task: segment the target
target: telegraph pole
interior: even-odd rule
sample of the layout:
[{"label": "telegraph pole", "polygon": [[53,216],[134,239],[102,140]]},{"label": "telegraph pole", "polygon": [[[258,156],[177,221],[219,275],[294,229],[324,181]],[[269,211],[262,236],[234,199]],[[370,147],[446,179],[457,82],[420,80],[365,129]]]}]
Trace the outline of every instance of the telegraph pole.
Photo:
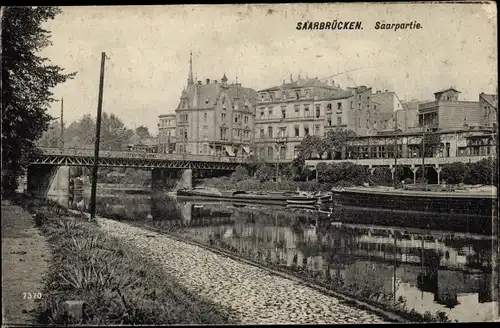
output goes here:
[{"label": "telegraph pole", "polygon": [[423,114],[422,117],[422,158],[422,164],[421,168],[422,172],[422,177],[421,179],[423,184],[425,177],[425,123],[425,114]]},{"label": "telegraph pole", "polygon": [[61,99],[61,107],[60,124],[60,146],[61,152],[64,148],[64,129],[63,112],[63,96]]},{"label": "telegraph pole", "polygon": [[397,159],[398,153],[397,134],[397,111],[393,114],[395,115],[394,122],[394,174],[393,178],[394,182],[394,188],[396,188],[398,182],[397,175]]},{"label": "telegraph pole", "polygon": [[101,116],[102,112],[103,89],[104,79],[105,60],[106,56],[104,52],[102,52],[101,59],[100,81],[99,86],[98,102],[96,124],[96,135],[95,139],[94,160],[92,175],[91,203],[90,204],[90,220],[95,220],[96,204],[96,190],[98,167],[99,148],[100,142]]}]

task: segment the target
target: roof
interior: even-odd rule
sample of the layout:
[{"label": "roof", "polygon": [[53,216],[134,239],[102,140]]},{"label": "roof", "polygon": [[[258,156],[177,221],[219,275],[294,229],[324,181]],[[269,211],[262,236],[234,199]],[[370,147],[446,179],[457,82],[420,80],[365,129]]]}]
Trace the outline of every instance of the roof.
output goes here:
[{"label": "roof", "polygon": [[449,88],[438,92],[435,92],[434,95],[440,94],[448,91],[454,91],[458,93],[462,93],[461,92],[453,88]]},{"label": "roof", "polygon": [[495,108],[498,108],[498,99],[497,95],[496,95],[481,93],[480,95],[480,99],[481,98],[490,105]]},{"label": "roof", "polygon": [[167,114],[162,114],[158,116],[159,118],[170,117],[176,117],[176,114],[174,113],[171,113]]},{"label": "roof", "polygon": [[[181,102],[179,102],[178,110],[180,107],[183,97],[187,97],[188,108],[206,109],[213,108],[216,104],[221,95],[224,91],[229,97],[233,105],[235,101],[237,101],[241,109],[245,105],[247,101],[252,105],[256,103],[258,94],[254,89],[242,87],[241,84],[229,84],[225,87],[219,83],[214,83],[210,84],[196,84],[188,85],[186,89],[182,93]],[[196,100],[196,107],[195,104],[195,98]]]},{"label": "roof", "polygon": [[336,93],[331,97],[327,98],[330,99],[334,100],[339,99],[343,99],[348,98],[354,95],[352,91],[349,91],[343,90]]},{"label": "roof", "polygon": [[290,83],[286,83],[281,85],[261,90],[258,92],[277,91],[285,89],[293,89],[298,88],[315,86],[318,87],[331,89],[336,90],[340,89],[339,88],[329,85],[324,82],[321,81],[317,78],[310,78],[306,79],[302,79]]}]

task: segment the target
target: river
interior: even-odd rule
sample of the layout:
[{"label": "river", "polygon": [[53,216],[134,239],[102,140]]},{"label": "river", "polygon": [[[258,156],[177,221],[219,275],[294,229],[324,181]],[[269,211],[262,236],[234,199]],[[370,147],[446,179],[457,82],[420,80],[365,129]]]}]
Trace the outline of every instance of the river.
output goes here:
[{"label": "river", "polygon": [[[404,297],[407,307],[422,313],[444,311],[451,320],[466,321],[483,321],[495,318],[491,292],[491,237],[476,234],[391,227],[342,224],[342,213],[321,213],[317,211],[283,207],[263,206],[256,204],[236,204],[214,201],[191,200],[187,198],[175,198],[164,195],[122,195],[98,196],[98,212],[109,217],[134,221],[134,224],[149,225],[209,245],[216,245],[251,260],[267,263],[307,274],[323,284],[340,278],[344,284],[375,289],[386,295]],[[390,221],[399,222],[398,217],[387,217]],[[370,215],[362,211],[357,215]]]}]

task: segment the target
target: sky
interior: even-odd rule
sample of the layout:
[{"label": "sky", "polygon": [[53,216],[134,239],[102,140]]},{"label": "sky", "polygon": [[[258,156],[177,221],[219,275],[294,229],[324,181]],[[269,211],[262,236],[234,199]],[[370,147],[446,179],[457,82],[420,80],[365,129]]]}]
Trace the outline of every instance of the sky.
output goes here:
[{"label": "sky", "polygon": [[[461,90],[461,100],[477,101],[479,92],[497,93],[497,36],[496,7],[494,3],[471,4],[401,3],[382,4],[345,3],[341,4],[221,5],[117,6],[61,7],[63,13],[43,26],[52,32],[52,45],[41,53],[68,72],[78,71],[75,78],[54,88],[54,98],[64,98],[64,120],[69,123],[87,114],[96,116],[101,52],[106,53],[103,111],[119,116],[130,129],[145,124],[153,134],[157,133],[158,115],[174,112],[187,79],[189,66],[189,52],[193,51],[193,71],[198,80],[220,80],[225,72],[230,82],[238,81],[245,87],[261,90],[301,76],[324,78],[334,75],[333,80],[342,87],[366,85],[376,90],[395,91],[400,99],[431,100],[435,92],[451,87]],[[296,30],[297,23],[307,21],[334,21],[362,21],[363,30]],[[405,30],[375,30],[376,21],[384,23],[400,23],[418,21],[423,29]],[[48,112],[56,117],[60,115],[60,103],[54,103]]]}]

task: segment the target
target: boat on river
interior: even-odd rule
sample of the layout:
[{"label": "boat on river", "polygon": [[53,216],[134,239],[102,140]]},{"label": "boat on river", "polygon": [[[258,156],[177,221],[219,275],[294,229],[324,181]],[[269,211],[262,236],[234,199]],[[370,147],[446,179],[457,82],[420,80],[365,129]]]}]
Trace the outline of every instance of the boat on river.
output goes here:
[{"label": "boat on river", "polygon": [[199,188],[187,189],[179,189],[177,192],[177,196],[208,198],[214,198],[223,200],[245,202],[256,202],[266,204],[295,205],[309,205],[313,206],[318,204],[318,202],[326,202],[332,199],[331,193],[325,193],[317,192],[313,193],[297,191],[293,192],[288,191],[282,192],[250,192],[239,190],[223,191],[213,188]]}]

